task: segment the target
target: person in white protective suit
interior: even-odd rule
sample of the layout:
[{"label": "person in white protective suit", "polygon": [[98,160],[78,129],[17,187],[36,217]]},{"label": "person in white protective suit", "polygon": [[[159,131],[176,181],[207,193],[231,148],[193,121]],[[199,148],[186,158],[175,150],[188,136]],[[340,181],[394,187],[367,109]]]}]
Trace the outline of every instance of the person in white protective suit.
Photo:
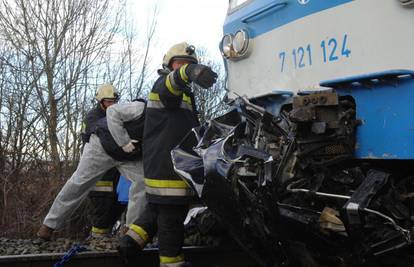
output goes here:
[{"label": "person in white protective suit", "polygon": [[66,183],[56,197],[37,234],[38,237],[43,240],[50,240],[54,230],[61,228],[66,221],[86,197],[97,181],[101,179],[102,175],[115,166],[122,175],[132,181],[129,193],[129,201],[127,209],[126,223],[129,224],[135,221],[146,205],[145,188],[141,155],[141,144],[143,128],[143,122],[145,103],[137,101],[134,102],[122,104],[113,104],[107,110],[107,116],[98,123],[97,128],[93,134],[91,134],[89,142],[85,145],[84,150],[77,168],[71,177]]}]

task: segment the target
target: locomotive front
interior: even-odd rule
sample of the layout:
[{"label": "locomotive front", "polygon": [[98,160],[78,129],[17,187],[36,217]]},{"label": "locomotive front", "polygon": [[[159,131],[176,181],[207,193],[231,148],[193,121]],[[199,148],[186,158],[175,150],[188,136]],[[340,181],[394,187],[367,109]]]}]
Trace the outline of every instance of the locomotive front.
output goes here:
[{"label": "locomotive front", "polygon": [[225,61],[229,92],[239,96],[232,101],[233,109],[228,113],[193,130],[172,154],[175,169],[189,184],[239,244],[262,266],[400,266],[414,264],[412,256],[414,228],[414,175],[411,167],[414,162],[414,119],[409,109],[414,95],[414,53],[410,50],[414,45],[414,0],[329,0],[230,0],[220,48]]}]

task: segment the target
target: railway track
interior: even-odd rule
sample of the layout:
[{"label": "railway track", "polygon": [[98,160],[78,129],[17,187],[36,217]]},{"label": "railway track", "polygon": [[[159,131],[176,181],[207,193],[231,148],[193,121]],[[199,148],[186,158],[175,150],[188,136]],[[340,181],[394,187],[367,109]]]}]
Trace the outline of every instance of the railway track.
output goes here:
[{"label": "railway track", "polygon": [[[197,247],[185,247],[184,252],[186,259],[192,263],[194,267],[254,267],[258,266],[246,253],[237,248],[219,248]],[[83,252],[76,255],[63,265],[66,267],[92,267],[96,266],[103,267],[119,267],[124,266],[131,267],[135,266],[144,267],[154,267],[159,266],[158,255],[158,249],[154,248],[149,248],[140,252],[137,256],[135,261],[125,266],[122,262],[116,251],[96,252]],[[24,255],[0,256],[0,267],[50,267],[60,260],[64,253],[51,253],[49,254],[34,254]]]}]

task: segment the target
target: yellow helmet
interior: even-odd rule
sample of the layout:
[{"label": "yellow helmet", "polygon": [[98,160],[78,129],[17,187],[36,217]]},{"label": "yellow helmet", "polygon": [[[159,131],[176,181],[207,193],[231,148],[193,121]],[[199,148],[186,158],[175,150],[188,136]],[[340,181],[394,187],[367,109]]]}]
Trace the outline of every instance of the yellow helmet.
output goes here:
[{"label": "yellow helmet", "polygon": [[119,98],[118,92],[114,86],[110,84],[104,84],[100,86],[97,91],[96,94],[95,98],[100,102],[105,99],[107,99],[118,100]]},{"label": "yellow helmet", "polygon": [[163,61],[163,68],[170,68],[170,63],[171,65],[172,60],[179,59],[189,60],[189,61],[194,63],[198,63],[198,59],[195,51],[195,47],[185,42],[184,42],[173,45],[164,56]]}]

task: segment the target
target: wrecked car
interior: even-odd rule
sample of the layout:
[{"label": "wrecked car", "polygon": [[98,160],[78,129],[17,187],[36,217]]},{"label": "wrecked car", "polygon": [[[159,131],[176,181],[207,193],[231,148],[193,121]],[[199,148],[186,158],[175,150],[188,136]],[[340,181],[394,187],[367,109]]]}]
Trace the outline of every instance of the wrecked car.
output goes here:
[{"label": "wrecked car", "polygon": [[234,240],[262,266],[412,266],[414,262],[412,251],[414,178],[394,164],[387,166],[374,160],[369,161],[354,158],[355,143],[355,133],[360,122],[356,116],[356,104],[351,96],[340,96],[333,91],[296,95],[275,114],[268,111],[244,97],[237,98],[228,113],[193,130],[171,153],[175,169],[219,220]]}]

